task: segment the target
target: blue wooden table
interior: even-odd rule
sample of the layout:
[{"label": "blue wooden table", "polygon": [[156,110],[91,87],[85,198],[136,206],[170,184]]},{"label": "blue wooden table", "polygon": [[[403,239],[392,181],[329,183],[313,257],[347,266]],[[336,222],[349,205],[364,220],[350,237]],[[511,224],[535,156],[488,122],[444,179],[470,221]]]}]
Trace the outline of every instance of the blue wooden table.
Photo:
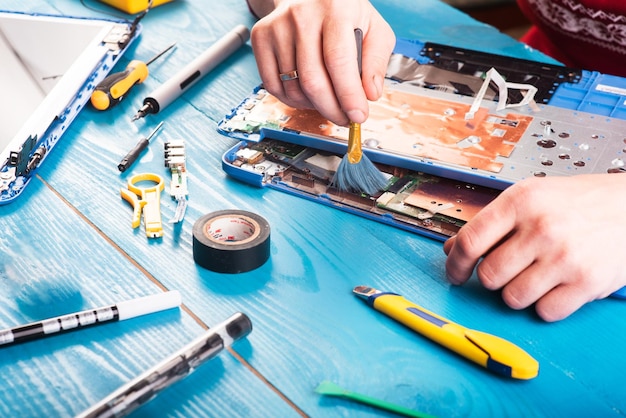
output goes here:
[{"label": "blue wooden table", "polygon": [[[67,417],[82,411],[237,311],[247,313],[255,327],[249,336],[136,411],[133,416],[244,416],[248,417],[327,416],[380,416],[380,411],[339,399],[320,397],[313,389],[325,379],[352,390],[441,417],[508,417],[621,416],[626,414],[625,363],[622,353],[626,343],[625,302],[609,299],[591,303],[566,320],[550,324],[542,322],[531,309],[514,312],[504,305],[498,292],[485,291],[474,278],[463,287],[452,287],[446,281],[441,243],[276,191],[257,188],[229,179],[221,169],[221,155],[236,142],[215,132],[218,121],[260,82],[250,46],[245,46],[166,109],[133,124],[129,121],[148,94],[237,24],[253,25],[244,0],[181,0],[153,9],[143,21],[143,33],[114,69],[122,69],[132,58],[147,59],[175,40],[177,51],[150,66],[151,76],[116,108],[104,113],[85,107],[25,192],[15,203],[0,207],[0,329],[176,288],[182,293],[184,307],[0,349],[0,416]],[[395,292],[453,321],[509,339],[540,361],[540,376],[526,382],[497,377],[373,310],[350,293],[360,283]],[[198,267],[192,259],[192,226],[197,219],[210,212],[232,208],[261,214],[271,225],[270,260],[257,270],[239,274],[220,274]],[[550,60],[435,0],[378,0],[374,2],[399,36],[492,51],[517,57]],[[150,171],[168,178],[169,172],[163,165],[163,142],[175,139],[185,140],[189,178],[189,206],[183,224],[164,224],[164,238],[148,241],[142,229],[131,229],[131,208],[118,194],[130,175]],[[4,0],[2,9],[78,16],[103,16],[74,0]],[[165,124],[145,155],[122,176],[116,167],[121,157],[162,120]],[[163,194],[162,215],[165,221],[173,215],[176,203]]]}]

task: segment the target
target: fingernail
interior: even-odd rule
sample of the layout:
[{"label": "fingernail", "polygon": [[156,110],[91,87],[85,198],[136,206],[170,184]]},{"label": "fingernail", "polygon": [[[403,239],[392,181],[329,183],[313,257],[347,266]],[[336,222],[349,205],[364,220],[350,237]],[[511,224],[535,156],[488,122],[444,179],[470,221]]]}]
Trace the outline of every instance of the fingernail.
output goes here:
[{"label": "fingernail", "polygon": [[356,110],[351,110],[346,113],[351,122],[360,123],[366,122],[365,121],[365,115],[361,110],[355,109]]},{"label": "fingernail", "polygon": [[450,276],[448,272],[446,272],[446,277],[449,283],[451,283],[453,285],[459,285],[460,283],[461,282],[457,280],[451,276]]}]

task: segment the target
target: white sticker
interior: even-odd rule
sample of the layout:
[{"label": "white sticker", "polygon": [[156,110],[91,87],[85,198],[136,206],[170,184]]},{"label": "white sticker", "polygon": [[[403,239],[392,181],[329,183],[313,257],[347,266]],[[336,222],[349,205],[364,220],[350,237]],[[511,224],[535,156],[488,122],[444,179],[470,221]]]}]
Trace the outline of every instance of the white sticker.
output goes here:
[{"label": "white sticker", "polygon": [[607,85],[601,84],[596,85],[596,90],[608,93],[617,94],[617,95],[626,96],[626,89]]}]

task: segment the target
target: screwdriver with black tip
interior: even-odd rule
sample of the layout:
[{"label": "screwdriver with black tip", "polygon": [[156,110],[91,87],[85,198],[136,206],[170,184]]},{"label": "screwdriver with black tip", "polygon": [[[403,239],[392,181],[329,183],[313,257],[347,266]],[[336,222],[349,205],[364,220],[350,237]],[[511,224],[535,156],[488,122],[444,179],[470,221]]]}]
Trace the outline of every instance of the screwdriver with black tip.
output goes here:
[{"label": "screwdriver with black tip", "polygon": [[144,149],[146,149],[149,144],[151,139],[159,130],[162,127],[164,122],[160,122],[158,125],[147,137],[140,139],[133,149],[128,152],[118,165],[119,172],[125,172],[137,159]]},{"label": "screwdriver with black tip", "polygon": [[124,71],[114,73],[109,75],[98,84],[91,95],[91,102],[94,108],[98,110],[107,110],[117,105],[136,84],[141,84],[149,76],[148,66],[157,59],[174,47],[174,43],[165,49],[146,62],[139,60],[132,60],[127,66]]}]

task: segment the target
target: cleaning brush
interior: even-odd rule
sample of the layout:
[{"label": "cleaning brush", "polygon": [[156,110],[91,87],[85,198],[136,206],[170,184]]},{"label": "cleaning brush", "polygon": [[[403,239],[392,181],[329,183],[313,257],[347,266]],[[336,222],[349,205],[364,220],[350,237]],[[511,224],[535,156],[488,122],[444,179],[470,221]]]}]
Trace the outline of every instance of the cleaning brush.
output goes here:
[{"label": "cleaning brush", "polygon": [[[386,186],[388,182],[386,178],[362,151],[361,134],[361,127],[360,123],[350,122],[349,128],[348,149],[339,165],[331,183],[340,190],[345,191],[361,193],[365,193],[369,195],[373,195],[381,190]],[[362,42],[363,38],[362,29],[356,28],[355,33],[359,74],[361,73],[362,53]]]}]

